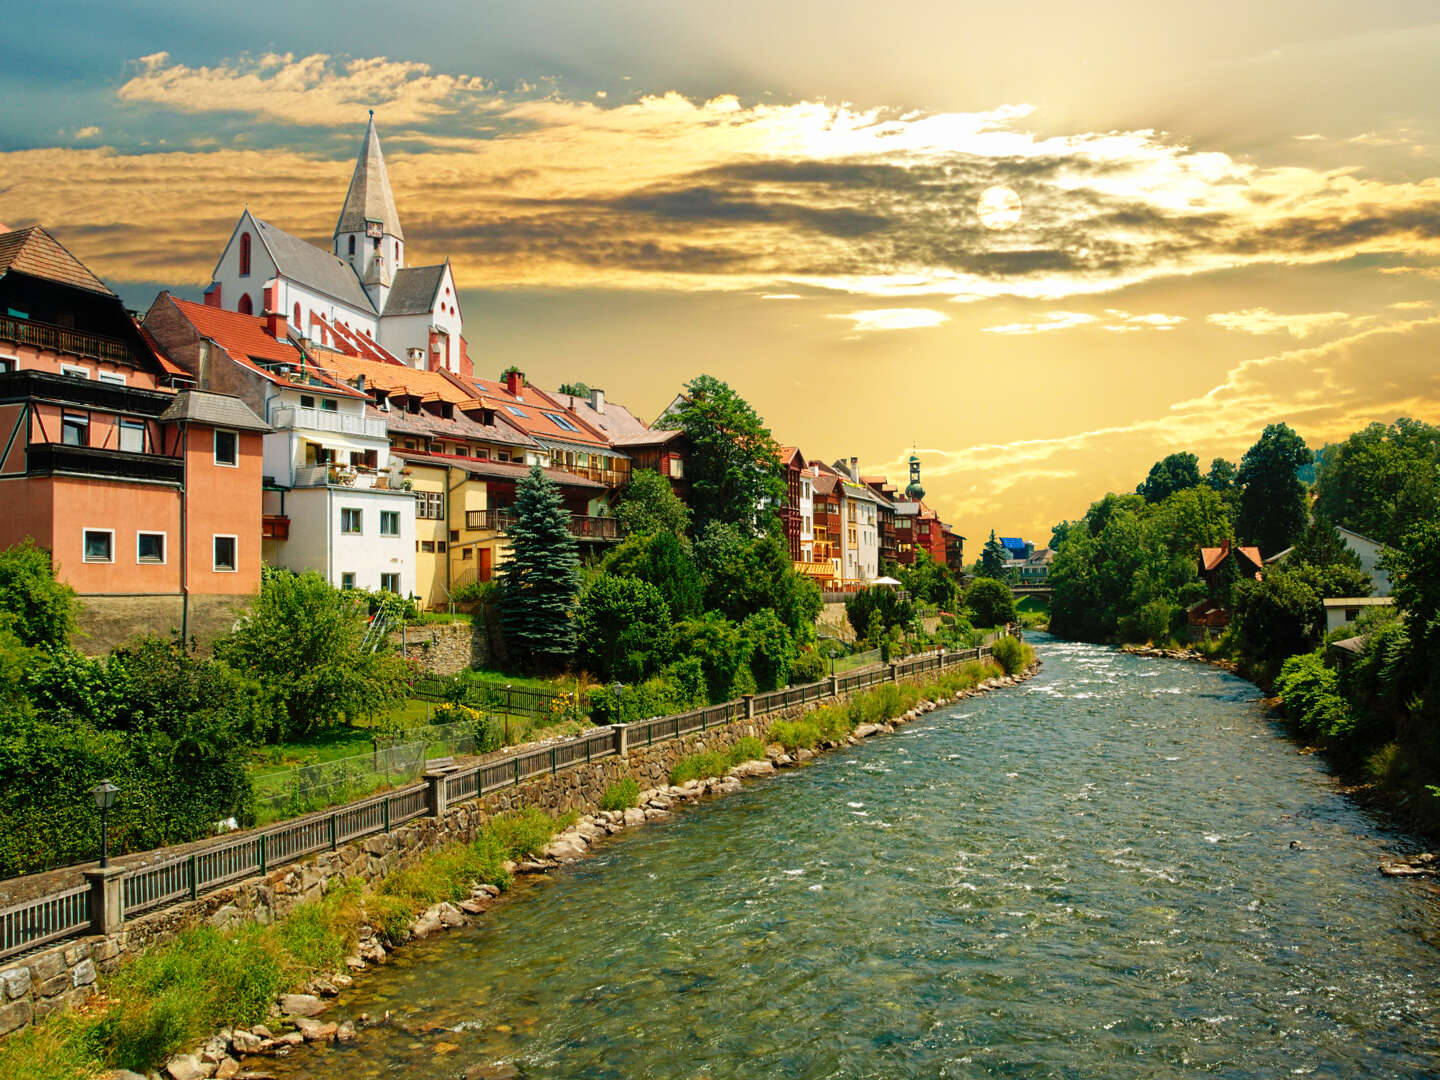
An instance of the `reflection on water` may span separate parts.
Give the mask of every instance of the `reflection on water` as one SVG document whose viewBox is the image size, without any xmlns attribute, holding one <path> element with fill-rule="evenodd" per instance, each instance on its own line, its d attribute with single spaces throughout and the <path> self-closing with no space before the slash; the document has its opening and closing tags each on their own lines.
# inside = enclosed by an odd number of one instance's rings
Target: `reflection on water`
<svg viewBox="0 0 1440 1080">
<path fill-rule="evenodd" d="M 411 947 L 339 1000 L 334 1017 L 390 1013 L 389 1024 L 365 1030 L 358 1044 L 303 1051 L 272 1069 L 285 1078 L 513 1076 L 582 1078 L 869 1077 L 1166 1077 L 1203 1072 L 1229 1076 L 1411 1077 L 1437 1071 L 1440 956 L 1435 928 L 1440 905 L 1428 887 L 1378 877 L 1377 858 L 1402 842 L 1340 796 L 1318 762 L 1276 736 L 1250 685 L 1209 667 L 1135 657 L 1039 637 L 1045 668 L 1033 681 L 929 715 L 914 725 L 622 837 L 472 927 Z"/>
</svg>

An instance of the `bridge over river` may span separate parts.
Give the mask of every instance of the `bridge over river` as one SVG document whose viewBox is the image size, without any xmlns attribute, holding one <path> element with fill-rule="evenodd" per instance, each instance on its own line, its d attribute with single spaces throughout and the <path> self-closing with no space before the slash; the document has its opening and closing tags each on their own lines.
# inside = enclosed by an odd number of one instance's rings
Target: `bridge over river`
<svg viewBox="0 0 1440 1080">
<path fill-rule="evenodd" d="M 1378 877 L 1376 863 L 1408 842 L 1346 799 L 1317 757 L 1300 754 L 1264 715 L 1255 688 L 1219 670 L 1036 637 L 1045 667 L 1031 682 L 938 711 L 907 727 L 624 836 L 495 910 L 485 923 L 400 950 L 391 965 L 342 995 L 330 1016 L 390 1015 L 354 1044 L 302 1050 L 266 1069 L 286 1078 L 514 1076 L 567 1078 L 900 1077 L 1417 1077 L 1440 1069 L 1440 903 L 1430 886 Z"/>
</svg>

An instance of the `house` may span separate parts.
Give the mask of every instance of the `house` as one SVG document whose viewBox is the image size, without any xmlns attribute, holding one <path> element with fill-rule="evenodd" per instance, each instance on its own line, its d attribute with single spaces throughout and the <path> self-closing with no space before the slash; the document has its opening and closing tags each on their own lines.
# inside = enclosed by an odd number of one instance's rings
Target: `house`
<svg viewBox="0 0 1440 1080">
<path fill-rule="evenodd" d="M 1034 554 L 1034 545 L 1020 538 L 1012 537 L 1000 537 L 999 544 L 1004 548 L 1007 567 L 1011 564 L 1022 564 Z"/>
<path fill-rule="evenodd" d="M 1218 629 L 1229 625 L 1230 614 L 1224 603 L 1228 600 L 1229 586 L 1234 580 L 1247 579 L 1258 580 L 1262 577 L 1264 561 L 1258 548 L 1253 546 L 1237 546 L 1227 539 L 1218 547 L 1201 547 L 1198 554 L 1198 573 L 1207 585 L 1207 597 L 1191 605 L 1187 610 L 1187 620 L 1193 628 Z"/>
<path fill-rule="evenodd" d="M 247 206 L 242 212 L 216 264 L 205 297 L 206 304 L 244 315 L 280 314 L 295 337 L 333 346 L 337 327 L 373 340 L 411 367 L 428 370 L 446 370 L 467 377 L 471 371 L 456 283 L 449 261 L 428 266 L 407 266 L 405 241 L 372 113 L 328 249 L 309 243 L 256 216 Z"/>
<path fill-rule="evenodd" d="M 1388 597 L 1391 593 L 1391 583 L 1387 573 L 1379 564 L 1384 548 L 1380 543 L 1344 527 L 1336 527 L 1345 546 L 1359 558 L 1361 569 L 1371 576 L 1373 596 Z M 1286 562 L 1294 550 L 1292 546 L 1267 559 L 1266 564 Z"/>
<path fill-rule="evenodd" d="M 840 479 L 839 492 L 841 503 L 841 584 L 847 588 L 863 588 L 869 582 L 880 576 L 879 551 L 880 504 L 886 501 L 869 487 L 861 482 L 858 458 L 852 457 L 847 461 L 836 461 L 831 467 Z"/>
<path fill-rule="evenodd" d="M 683 430 L 675 429 L 652 428 L 644 431 L 616 436 L 612 442 L 615 449 L 628 455 L 632 469 L 647 469 L 657 472 L 668 479 L 676 496 L 688 504 L 691 487 L 687 466 L 691 456 L 691 443 Z"/>
<path fill-rule="evenodd" d="M 1394 600 L 1389 596 L 1374 596 L 1370 597 L 1327 598 L 1323 599 L 1326 617 L 1326 634 L 1356 621 L 1362 613 L 1370 609 L 1393 606 Z"/>
<path fill-rule="evenodd" d="M 37 227 L 0 233 L 0 495 L 8 509 L 0 518 L 0 547 L 31 539 L 51 553 L 57 577 L 79 593 L 84 648 L 102 650 L 138 634 L 176 629 L 186 636 L 210 637 L 232 623 L 240 600 L 259 591 L 261 439 L 270 427 L 235 396 L 205 392 L 133 321 L 116 294 L 41 227 Z"/>
<path fill-rule="evenodd" d="M 884 475 L 861 476 L 861 481 L 881 499 L 878 508 L 879 557 L 882 568 L 888 563 L 897 562 L 899 553 L 896 523 L 895 501 L 898 497 L 898 491 Z"/>
<path fill-rule="evenodd" d="M 811 461 L 807 467 L 812 493 L 812 560 L 802 563 L 797 569 L 825 588 L 837 588 L 843 576 L 843 524 L 841 475 L 818 461 Z"/>
<path fill-rule="evenodd" d="M 813 494 L 807 498 L 804 494 L 809 485 L 803 478 L 806 462 L 803 454 L 795 446 L 783 446 L 778 449 L 778 457 L 786 485 L 786 500 L 776 509 L 784 530 L 792 562 L 810 561 L 804 558 L 804 548 L 807 541 L 813 545 Z M 807 528 L 806 520 L 807 515 L 810 520 Z M 808 510 L 804 505 L 808 501 Z"/>
<path fill-rule="evenodd" d="M 386 419 L 368 411 L 368 393 L 332 376 L 266 299 L 270 314 L 262 318 L 186 301 L 162 291 L 145 316 L 144 326 L 175 363 L 196 377 L 202 387 L 234 394 L 274 429 L 263 438 L 264 555 L 267 563 L 299 571 L 316 570 L 336 587 L 391 591 L 406 596 L 415 594 L 415 496 L 404 487 L 403 462 L 391 456 Z"/>
</svg>

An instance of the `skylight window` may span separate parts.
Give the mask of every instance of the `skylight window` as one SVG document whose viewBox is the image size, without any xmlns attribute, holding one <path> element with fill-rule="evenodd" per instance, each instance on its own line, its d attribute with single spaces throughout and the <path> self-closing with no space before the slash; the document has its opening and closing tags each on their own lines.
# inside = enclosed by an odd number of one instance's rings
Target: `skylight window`
<svg viewBox="0 0 1440 1080">
<path fill-rule="evenodd" d="M 563 430 L 579 433 L 580 429 L 560 414 L 546 412 L 542 414 Z"/>
<path fill-rule="evenodd" d="M 527 417 L 527 413 L 518 407 L 511 405 L 505 405 L 506 410 L 515 416 L 525 418 Z"/>
</svg>

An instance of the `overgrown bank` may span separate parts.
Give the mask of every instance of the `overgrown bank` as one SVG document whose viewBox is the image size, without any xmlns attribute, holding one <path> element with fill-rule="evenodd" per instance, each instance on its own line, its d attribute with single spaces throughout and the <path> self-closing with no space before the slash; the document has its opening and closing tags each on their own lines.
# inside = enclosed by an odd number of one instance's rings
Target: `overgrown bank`
<svg viewBox="0 0 1440 1080">
<path fill-rule="evenodd" d="M 268 1020 L 276 995 L 316 981 L 343 982 L 346 964 L 365 935 L 373 933 L 388 944 L 404 940 L 417 914 L 443 902 L 469 902 L 478 883 L 504 890 L 510 883 L 509 859 L 528 859 L 528 869 L 558 829 L 574 822 L 574 814 L 557 818 L 531 809 L 494 818 L 471 843 L 453 844 L 385 877 L 370 894 L 354 883 L 333 890 L 322 899 L 296 907 L 289 916 L 271 926 L 249 925 L 223 932 L 207 927 L 189 930 L 176 940 L 149 950 L 104 979 L 101 995 L 79 1013 L 59 1014 L 0 1046 L 0 1080 L 95 1077 L 112 1068 L 145 1069 L 223 1027 L 243 1028 Z M 971 663 L 922 685 L 886 684 L 827 710 L 828 745 L 841 745 L 880 730 L 876 725 L 930 709 L 940 702 L 992 686 L 1013 663 L 1012 675 L 1033 665 L 1034 650 L 1016 641 L 1009 664 Z M 752 737 L 739 739 L 724 755 L 728 768 L 758 756 L 783 765 L 802 761 L 783 748 Z M 703 754 L 680 759 L 674 776 L 683 785 L 665 799 L 691 797 L 707 783 L 684 773 L 712 763 L 694 761 Z M 619 817 L 642 796 L 632 778 L 605 791 L 608 810 Z M 560 841 L 597 827 L 582 821 Z M 771 762 L 762 760 L 743 775 L 753 775 Z"/>
</svg>

